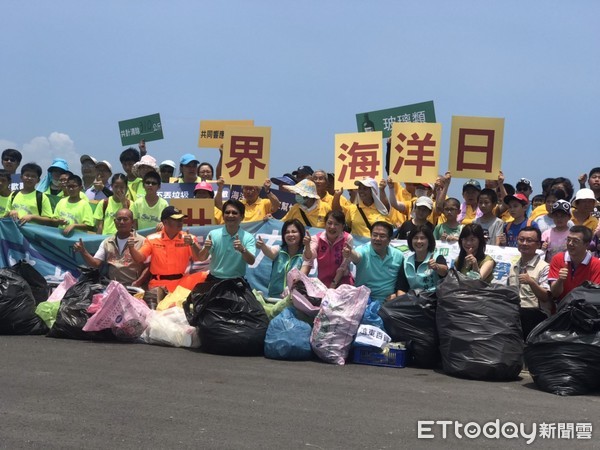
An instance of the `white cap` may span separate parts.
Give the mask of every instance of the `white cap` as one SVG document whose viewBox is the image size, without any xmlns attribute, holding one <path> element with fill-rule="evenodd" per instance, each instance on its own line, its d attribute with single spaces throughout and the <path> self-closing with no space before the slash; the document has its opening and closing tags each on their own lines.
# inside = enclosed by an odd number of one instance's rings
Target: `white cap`
<svg viewBox="0 0 600 450">
<path fill-rule="evenodd" d="M 170 160 L 165 160 L 160 163 L 159 167 L 166 166 L 168 166 L 174 169 L 177 167 L 174 161 Z"/>
<path fill-rule="evenodd" d="M 592 189 L 586 188 L 584 188 L 577 191 L 574 201 L 573 202 L 574 205 L 577 201 L 582 200 L 589 199 L 596 200 L 595 194 L 594 193 Z"/>
<path fill-rule="evenodd" d="M 111 165 L 108 161 L 104 160 L 103 160 L 96 163 L 96 167 L 102 165 L 106 166 L 109 170 L 112 175 L 112 167 Z"/>
<path fill-rule="evenodd" d="M 83 164 L 87 161 L 92 161 L 95 166 L 98 162 L 95 158 L 89 155 L 85 154 L 80 157 L 80 163 Z"/>
<path fill-rule="evenodd" d="M 428 208 L 429 210 L 433 210 L 433 202 L 431 198 L 424 196 L 417 198 L 415 205 L 416 207 L 420 206 L 424 206 Z"/>
</svg>

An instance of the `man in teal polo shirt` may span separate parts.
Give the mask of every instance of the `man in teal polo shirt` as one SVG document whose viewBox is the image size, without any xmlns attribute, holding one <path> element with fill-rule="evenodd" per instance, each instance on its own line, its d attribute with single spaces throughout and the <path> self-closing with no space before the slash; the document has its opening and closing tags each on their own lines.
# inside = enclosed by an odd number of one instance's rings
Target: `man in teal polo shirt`
<svg viewBox="0 0 600 450">
<path fill-rule="evenodd" d="M 389 298 L 395 297 L 395 283 L 399 271 L 403 266 L 403 255 L 401 251 L 389 246 L 393 233 L 393 226 L 387 222 L 379 221 L 372 225 L 370 242 L 359 247 L 354 250 L 348 244 L 344 249 L 344 257 L 350 259 L 356 266 L 356 273 L 355 286 L 366 285 L 371 291 L 371 299 L 382 302 Z"/>
<path fill-rule="evenodd" d="M 247 266 L 253 264 L 255 260 L 255 240 L 253 235 L 243 230 L 240 225 L 244 217 L 245 207 L 240 201 L 230 199 L 224 203 L 222 210 L 224 226 L 209 232 L 204 245 L 199 255 L 200 262 L 206 260 L 210 253 L 210 273 L 206 284 L 211 285 L 220 280 L 241 277 L 245 277 Z"/>
</svg>

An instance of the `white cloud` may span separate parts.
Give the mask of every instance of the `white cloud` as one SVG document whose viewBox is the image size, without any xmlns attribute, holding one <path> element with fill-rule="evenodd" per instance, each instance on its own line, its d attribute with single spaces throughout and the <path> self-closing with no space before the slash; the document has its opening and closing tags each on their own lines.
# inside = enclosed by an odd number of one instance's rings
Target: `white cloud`
<svg viewBox="0 0 600 450">
<path fill-rule="evenodd" d="M 76 173 L 80 173 L 80 156 L 77 152 L 73 141 L 67 134 L 54 131 L 47 137 L 36 137 L 23 145 L 21 151 L 23 155 L 22 164 L 30 162 L 34 162 L 41 166 L 44 172 L 45 172 L 55 158 L 61 158 L 66 160 L 70 170 Z M 0 143 L 5 142 L 0 139 Z"/>
<path fill-rule="evenodd" d="M 0 152 L 6 149 L 10 148 L 14 149 L 18 149 L 17 144 L 11 141 L 4 139 L 0 139 Z"/>
</svg>

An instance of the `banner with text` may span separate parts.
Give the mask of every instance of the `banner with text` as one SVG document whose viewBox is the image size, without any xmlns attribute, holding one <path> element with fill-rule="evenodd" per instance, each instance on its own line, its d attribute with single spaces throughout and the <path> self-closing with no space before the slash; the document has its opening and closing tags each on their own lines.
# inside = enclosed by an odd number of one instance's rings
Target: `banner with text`
<svg viewBox="0 0 600 450">
<path fill-rule="evenodd" d="M 254 120 L 231 120 L 227 121 L 209 120 L 200 120 L 200 130 L 198 143 L 198 147 L 203 148 L 219 148 L 224 142 L 224 138 L 225 128 L 228 126 L 254 126 Z"/>
<path fill-rule="evenodd" d="M 436 120 L 433 100 L 425 102 L 380 110 L 367 112 L 356 114 L 357 128 L 358 132 L 364 132 L 381 131 L 384 138 L 391 137 L 392 125 L 398 122 L 434 123 Z"/>
<path fill-rule="evenodd" d="M 127 146 L 136 144 L 140 142 L 140 140 L 151 141 L 163 139 L 163 133 L 160 115 L 159 113 L 127 120 L 119 121 L 119 126 L 121 141 L 123 146 Z"/>
</svg>

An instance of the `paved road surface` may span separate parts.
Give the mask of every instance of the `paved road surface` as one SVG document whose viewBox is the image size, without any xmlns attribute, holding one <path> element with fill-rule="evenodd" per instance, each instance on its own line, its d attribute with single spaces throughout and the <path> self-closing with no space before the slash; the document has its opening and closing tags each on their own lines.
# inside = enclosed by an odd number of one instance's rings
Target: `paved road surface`
<svg viewBox="0 0 600 450">
<path fill-rule="evenodd" d="M 570 440 L 536 440 L 529 448 L 590 448 L 600 445 L 600 396 L 560 397 L 538 391 L 528 376 L 517 382 L 482 382 L 457 379 L 430 370 L 382 368 L 358 365 L 334 366 L 314 361 L 302 362 L 273 361 L 260 357 L 221 357 L 186 350 L 138 344 L 97 343 L 29 336 L 18 337 L 0 336 L 0 448 L 12 449 L 29 448 L 126 448 L 286 449 L 409 448 L 505 448 L 526 447 L 525 439 L 441 439 L 441 426 L 434 427 L 435 439 L 417 440 L 417 420 L 453 420 L 483 424 L 490 421 L 524 423 L 529 433 L 533 422 L 592 422 L 594 426 L 592 441 Z"/>
</svg>

